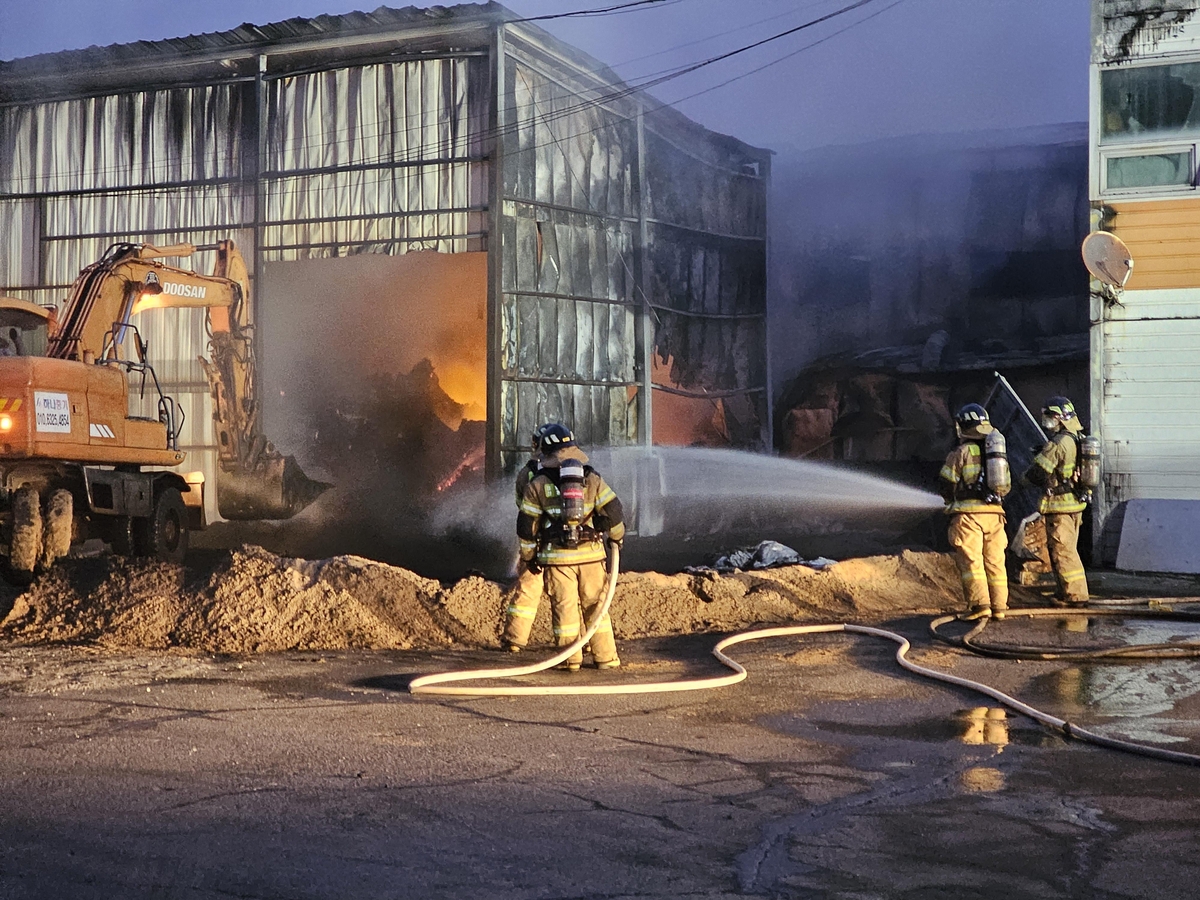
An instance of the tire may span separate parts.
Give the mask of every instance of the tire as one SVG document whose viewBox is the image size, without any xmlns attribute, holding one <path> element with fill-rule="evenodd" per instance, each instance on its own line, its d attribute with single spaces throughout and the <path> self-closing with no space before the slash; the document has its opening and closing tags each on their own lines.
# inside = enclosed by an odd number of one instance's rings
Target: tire
<svg viewBox="0 0 1200 900">
<path fill-rule="evenodd" d="M 31 580 L 41 552 L 43 528 L 40 506 L 40 500 L 37 490 L 29 485 L 24 485 L 15 492 L 12 502 L 12 535 L 9 552 L 9 566 L 13 579 L 20 583 L 27 583 Z"/>
<path fill-rule="evenodd" d="M 66 556 L 70 549 L 73 525 L 73 496 L 69 490 L 59 488 L 52 492 L 47 502 L 45 515 L 42 545 L 39 562 L 42 569 L 48 569 L 58 559 Z"/>
<path fill-rule="evenodd" d="M 156 498 L 151 516 L 134 520 L 134 543 L 138 555 L 169 562 L 182 563 L 187 551 L 188 535 L 186 509 L 180 491 L 174 487 L 164 487 Z"/>
</svg>

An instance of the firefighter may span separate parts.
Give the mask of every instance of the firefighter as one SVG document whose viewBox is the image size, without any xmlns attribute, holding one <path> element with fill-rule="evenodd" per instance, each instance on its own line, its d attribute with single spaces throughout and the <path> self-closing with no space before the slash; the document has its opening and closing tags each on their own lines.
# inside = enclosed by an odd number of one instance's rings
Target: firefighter
<svg viewBox="0 0 1200 900">
<path fill-rule="evenodd" d="M 1004 510 L 1000 499 L 1007 491 L 1007 472 L 990 486 L 984 442 L 994 430 L 986 410 L 979 404 L 971 403 L 962 407 L 955 415 L 955 429 L 960 442 L 948 455 L 940 473 L 942 495 L 947 504 L 946 511 L 949 516 L 948 537 L 954 549 L 969 613 L 1004 618 L 1008 604 L 1008 585 L 1005 558 L 1006 539 Z"/>
<path fill-rule="evenodd" d="M 544 575 L 536 565 L 532 571 L 524 559 L 519 559 L 517 577 L 506 611 L 506 619 L 501 643 L 503 648 L 511 652 L 520 652 L 528 642 L 533 623 L 544 592 Z M 538 426 L 531 435 L 530 459 L 517 473 L 515 485 L 516 506 L 520 509 L 526 487 L 537 475 L 541 469 L 539 450 L 541 438 L 551 423 Z"/>
<path fill-rule="evenodd" d="M 551 600 L 555 642 L 560 649 L 576 642 L 582 632 L 582 623 L 589 622 L 603 602 L 607 580 L 605 539 L 620 547 L 625 531 L 620 500 L 596 471 L 587 465 L 587 457 L 577 445 L 572 433 L 563 425 L 551 424 L 545 428 L 539 443 L 541 470 L 526 486 L 520 506 L 517 527 L 522 559 L 531 571 L 545 573 L 546 591 Z M 590 648 L 597 669 L 608 669 L 620 666 L 610 618 L 606 613 L 591 639 Z M 582 649 L 559 667 L 577 673 L 582 663 Z"/>
<path fill-rule="evenodd" d="M 1042 409 L 1042 427 L 1051 437 L 1038 452 L 1024 477 L 1030 483 L 1044 490 L 1039 509 L 1045 520 L 1048 550 L 1057 585 L 1058 600 L 1070 604 L 1086 604 L 1090 598 L 1083 564 L 1078 551 L 1078 540 L 1083 511 L 1086 507 L 1085 492 L 1078 487 L 1079 440 L 1083 427 L 1070 400 L 1062 395 L 1048 398 Z"/>
</svg>

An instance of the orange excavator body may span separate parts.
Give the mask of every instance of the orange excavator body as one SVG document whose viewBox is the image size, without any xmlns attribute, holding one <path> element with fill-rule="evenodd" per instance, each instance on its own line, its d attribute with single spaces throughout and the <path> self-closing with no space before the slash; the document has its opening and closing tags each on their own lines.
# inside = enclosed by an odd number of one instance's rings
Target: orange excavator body
<svg viewBox="0 0 1200 900">
<path fill-rule="evenodd" d="M 201 359 L 212 392 L 218 453 L 217 504 L 222 517 L 236 519 L 289 518 L 330 486 L 307 478 L 292 457 L 282 456 L 261 433 L 247 269 L 232 240 L 216 244 L 217 262 L 212 276 L 161 263 L 162 258 L 191 256 L 198 249 L 188 244 L 159 248 L 146 244 L 117 244 L 79 275 L 61 314 L 13 298 L 0 298 L 0 521 L 8 520 L 10 571 L 27 574 L 52 562 L 90 519 L 115 547 L 164 558 L 182 558 L 188 528 L 203 527 L 203 478 L 163 470 L 181 465 L 186 455 L 177 447 L 182 418 L 173 399 L 162 394 L 134 318 L 154 308 L 205 308 L 210 332 L 209 359 Z M 141 398 L 151 385 L 158 397 L 156 418 L 130 415 L 130 379 L 138 379 Z"/>
<path fill-rule="evenodd" d="M 186 454 L 168 446 L 166 425 L 159 421 L 128 417 L 128 380 L 124 371 L 104 366 L 84 365 L 75 361 L 33 357 L 0 357 L 0 460 L 50 459 L 101 465 L 177 466 L 183 462 Z"/>
</svg>

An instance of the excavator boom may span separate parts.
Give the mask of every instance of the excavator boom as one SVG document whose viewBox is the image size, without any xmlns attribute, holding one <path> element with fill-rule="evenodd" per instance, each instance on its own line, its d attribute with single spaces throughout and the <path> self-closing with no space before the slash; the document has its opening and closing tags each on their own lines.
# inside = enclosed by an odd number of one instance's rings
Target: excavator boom
<svg viewBox="0 0 1200 900">
<path fill-rule="evenodd" d="M 138 313 L 158 308 L 206 308 L 210 334 L 209 359 L 201 359 L 212 395 L 218 454 L 217 501 L 221 517 L 238 520 L 291 518 L 331 486 L 308 478 L 293 457 L 281 454 L 262 433 L 249 292 L 249 274 L 243 258 L 232 241 L 220 241 L 214 248 L 218 258 L 212 275 L 207 276 L 161 262 L 163 258 L 192 256 L 199 248 L 189 244 L 160 248 L 145 244 L 115 244 L 102 259 L 85 269 L 76 281 L 55 335 L 49 340 L 48 357 L 99 362 L 120 357 L 124 329 Z"/>
</svg>

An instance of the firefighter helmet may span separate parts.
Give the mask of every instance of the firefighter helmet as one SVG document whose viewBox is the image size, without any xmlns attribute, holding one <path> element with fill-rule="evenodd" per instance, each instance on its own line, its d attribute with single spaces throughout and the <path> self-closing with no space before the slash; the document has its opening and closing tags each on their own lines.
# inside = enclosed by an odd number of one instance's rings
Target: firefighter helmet
<svg viewBox="0 0 1200 900">
<path fill-rule="evenodd" d="M 547 430 L 554 426 L 554 423 L 544 423 L 535 428 L 531 436 L 531 452 L 535 453 L 539 452 L 542 438 L 547 432 Z"/>
<path fill-rule="evenodd" d="M 959 409 L 954 418 L 957 434 L 961 437 L 982 437 L 993 430 L 987 411 L 982 405 L 975 403 L 969 403 Z"/>
<path fill-rule="evenodd" d="M 1042 409 L 1042 426 L 1048 431 L 1058 431 L 1061 427 L 1073 432 L 1081 430 L 1082 426 L 1078 419 L 1073 403 L 1065 396 L 1057 395 L 1046 399 Z"/>
<path fill-rule="evenodd" d="M 543 431 L 539 444 L 539 452 L 543 455 L 549 455 L 566 448 L 576 446 L 575 438 L 569 429 L 559 423 L 548 423 L 542 427 Z"/>
</svg>

